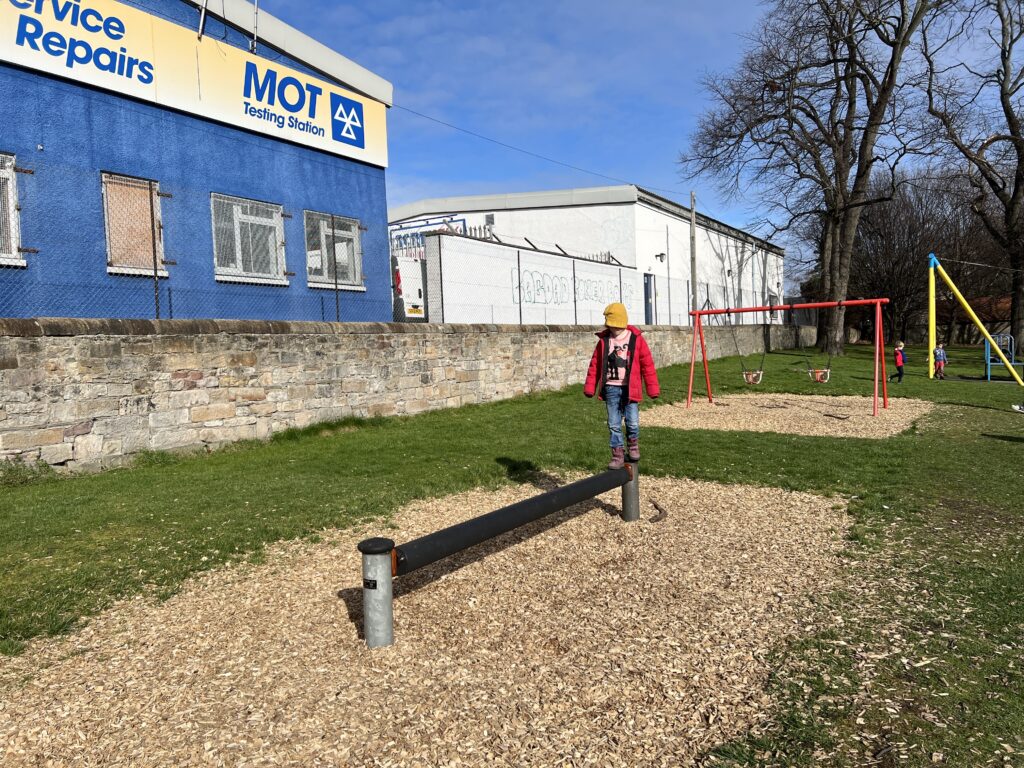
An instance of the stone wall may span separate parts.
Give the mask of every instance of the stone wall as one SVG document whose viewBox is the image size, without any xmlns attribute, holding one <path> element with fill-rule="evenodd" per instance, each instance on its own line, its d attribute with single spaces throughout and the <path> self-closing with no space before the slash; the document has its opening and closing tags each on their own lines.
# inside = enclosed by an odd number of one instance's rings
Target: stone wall
<svg viewBox="0 0 1024 768">
<path fill-rule="evenodd" d="M 582 382 L 594 343 L 593 330 L 574 326 L 528 326 L 300 323 L 229 321 L 147 321 L 38 319 L 0 321 L 0 459 L 38 460 L 75 470 L 118 465 L 139 451 L 214 446 L 245 439 L 261 439 L 285 429 L 352 416 L 397 415 L 501 399 Z M 689 361 L 692 336 L 687 328 L 651 327 L 646 333 L 658 366 Z M 731 330 L 711 327 L 707 332 L 709 357 L 736 354 Z M 763 335 L 760 327 L 738 327 L 736 336 L 745 355 L 761 351 Z M 793 347 L 797 328 L 773 327 L 772 347 Z M 814 328 L 800 329 L 804 345 L 814 342 Z"/>
</svg>

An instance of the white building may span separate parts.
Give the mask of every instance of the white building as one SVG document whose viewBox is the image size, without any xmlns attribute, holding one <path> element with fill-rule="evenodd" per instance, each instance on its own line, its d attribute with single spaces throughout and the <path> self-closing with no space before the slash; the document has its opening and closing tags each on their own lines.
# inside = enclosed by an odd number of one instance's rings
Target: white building
<svg viewBox="0 0 1024 768">
<path fill-rule="evenodd" d="M 573 257 L 573 262 L 602 262 L 632 270 L 641 317 L 635 319 L 648 324 L 688 325 L 691 302 L 691 273 L 690 208 L 631 185 L 548 191 L 429 199 L 403 205 L 388 211 L 392 244 L 410 241 L 410 236 L 443 229 L 532 251 Z M 699 308 L 724 308 L 780 303 L 783 283 L 784 251 L 773 244 L 699 213 L 696 217 L 696 253 Z M 733 322 L 781 322 L 781 318 L 768 318 L 754 313 L 734 316 Z M 517 303 L 521 292 L 517 284 L 515 294 Z M 465 271 L 475 272 L 467 262 Z"/>
</svg>

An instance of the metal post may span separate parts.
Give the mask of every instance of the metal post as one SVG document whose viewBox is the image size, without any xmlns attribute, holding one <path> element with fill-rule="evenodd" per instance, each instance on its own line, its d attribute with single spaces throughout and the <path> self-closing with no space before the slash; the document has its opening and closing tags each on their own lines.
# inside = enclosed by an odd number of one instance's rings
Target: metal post
<svg viewBox="0 0 1024 768">
<path fill-rule="evenodd" d="M 368 648 L 374 648 L 392 645 L 394 641 L 392 574 L 395 542 L 387 538 L 375 537 L 360 542 L 357 547 L 362 554 L 364 635 Z"/>
<path fill-rule="evenodd" d="M 578 302 L 577 291 L 576 274 L 575 259 L 571 261 L 572 267 L 573 292 L 574 308 L 574 325 L 579 325 L 578 316 Z"/>
<path fill-rule="evenodd" d="M 151 220 L 151 246 L 155 310 L 155 319 L 160 320 L 159 274 L 158 243 L 157 239 L 159 235 L 155 207 L 155 182 L 149 181 L 148 186 Z"/>
<path fill-rule="evenodd" d="M 519 323 L 521 326 L 523 323 L 523 291 L 522 282 L 521 259 L 521 253 L 517 248 L 517 275 L 518 297 Z"/>
<path fill-rule="evenodd" d="M 935 270 L 931 260 L 935 254 L 929 254 L 928 285 L 928 343 L 929 347 L 928 358 L 928 371 L 929 379 L 934 378 L 935 367 L 934 352 L 936 345 L 936 293 Z M 990 357 L 986 353 L 986 372 L 990 374 Z"/>
<path fill-rule="evenodd" d="M 698 294 L 699 286 L 697 270 L 696 235 L 695 193 L 691 190 L 690 201 L 690 267 L 691 279 L 691 309 L 695 311 L 699 308 L 699 301 Z"/>
<path fill-rule="evenodd" d="M 873 391 L 873 416 L 878 417 L 879 382 L 881 359 L 884 355 L 881 344 L 881 332 L 879 320 L 881 313 L 881 304 L 875 304 L 875 313 L 874 328 L 875 332 L 874 347 Z"/>
<path fill-rule="evenodd" d="M 640 516 L 639 487 L 639 462 L 628 461 L 626 467 L 629 472 L 630 480 L 622 486 L 622 506 L 621 517 L 624 522 L 634 522 L 639 520 Z"/>
<path fill-rule="evenodd" d="M 326 239 L 329 241 L 332 253 L 334 293 L 335 303 L 336 322 L 340 322 L 340 298 L 338 278 L 337 246 L 336 237 L 335 218 L 332 213 L 330 222 L 331 226 L 330 236 Z M 323 258 L 324 265 L 328 262 L 324 253 Z M 324 241 L 323 246 L 325 247 L 329 244 Z"/>
<path fill-rule="evenodd" d="M 883 408 L 888 410 L 886 359 L 884 345 L 884 330 L 882 306 L 882 301 L 875 303 L 877 323 L 879 330 L 878 352 L 881 365 L 880 370 L 880 379 L 882 388 L 883 400 Z"/>
<path fill-rule="evenodd" d="M 197 39 L 202 40 L 204 32 L 207 12 L 207 8 L 209 0 L 204 0 L 200 16 Z"/>
<path fill-rule="evenodd" d="M 253 37 L 250 44 L 250 52 L 255 54 L 257 46 L 258 28 L 259 0 L 255 0 L 254 5 Z"/>
</svg>

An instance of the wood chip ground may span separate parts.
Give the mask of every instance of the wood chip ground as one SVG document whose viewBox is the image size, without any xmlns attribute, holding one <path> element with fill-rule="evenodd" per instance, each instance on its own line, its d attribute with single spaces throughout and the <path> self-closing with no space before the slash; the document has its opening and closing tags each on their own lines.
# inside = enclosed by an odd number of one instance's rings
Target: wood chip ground
<svg viewBox="0 0 1024 768">
<path fill-rule="evenodd" d="M 0 659 L 0 766 L 481 766 L 684 766 L 712 745 L 728 740 L 770 717 L 771 703 L 764 692 L 767 653 L 787 638 L 810 632 L 811 597 L 836 582 L 847 519 L 837 500 L 778 490 L 642 477 L 642 521 L 626 525 L 619 518 L 616 491 L 398 580 L 395 607 L 396 646 L 368 652 L 358 634 L 361 607 L 360 566 L 355 544 L 364 536 L 384 534 L 400 542 L 538 493 L 563 479 L 547 476 L 529 484 L 417 503 L 395 515 L 393 528 L 382 523 L 326 534 L 324 542 L 277 545 L 263 565 L 240 564 L 208 573 L 162 604 L 141 597 L 121 603 L 71 636 L 35 642 L 21 657 Z"/>
<path fill-rule="evenodd" d="M 661 406 L 644 411 L 642 425 L 690 430 L 695 429 L 769 432 L 815 436 L 871 438 L 877 439 L 889 437 L 909 429 L 917 420 L 931 412 L 935 406 L 932 402 L 906 398 L 891 398 L 888 409 L 882 408 L 880 400 L 878 417 L 872 416 L 872 398 L 855 396 L 801 396 L 789 394 L 770 394 L 748 393 L 716 397 L 714 403 L 708 403 L 706 397 L 695 400 L 688 410 L 684 403 Z"/>
</svg>

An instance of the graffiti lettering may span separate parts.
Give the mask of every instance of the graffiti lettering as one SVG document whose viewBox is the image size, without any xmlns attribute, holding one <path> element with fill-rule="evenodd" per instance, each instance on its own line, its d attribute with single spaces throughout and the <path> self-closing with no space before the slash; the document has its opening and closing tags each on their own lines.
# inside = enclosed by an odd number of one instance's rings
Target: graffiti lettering
<svg viewBox="0 0 1024 768">
<path fill-rule="evenodd" d="M 631 279 L 625 279 L 620 283 L 618 277 L 596 278 L 576 278 L 574 288 L 572 276 L 553 274 L 538 270 L 523 270 L 521 276 L 516 266 L 510 269 L 512 289 L 512 300 L 514 304 L 551 306 L 556 307 L 570 306 L 574 303 L 591 303 L 603 306 L 609 303 L 621 301 L 628 306 L 634 305 L 635 287 Z"/>
<path fill-rule="evenodd" d="M 571 278 L 564 276 L 551 274 L 534 270 L 524 270 L 520 280 L 517 268 L 511 269 L 513 289 L 513 302 L 528 305 L 544 305 L 553 306 L 570 305 L 572 301 Z"/>
<path fill-rule="evenodd" d="M 619 300 L 619 284 L 617 280 L 584 279 L 578 279 L 576 286 L 576 300 L 605 304 Z"/>
</svg>

